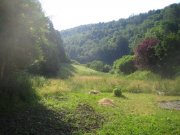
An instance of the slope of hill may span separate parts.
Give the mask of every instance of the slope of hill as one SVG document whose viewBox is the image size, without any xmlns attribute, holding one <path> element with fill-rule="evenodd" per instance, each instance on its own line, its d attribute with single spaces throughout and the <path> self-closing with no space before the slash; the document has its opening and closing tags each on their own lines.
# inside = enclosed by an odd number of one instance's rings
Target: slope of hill
<svg viewBox="0 0 180 135">
<path fill-rule="evenodd" d="M 165 30 L 169 30 L 177 33 L 179 31 L 180 17 L 180 4 L 173 4 L 161 10 L 153 10 L 146 13 L 141 14 L 130 17 L 126 19 L 121 19 L 117 21 L 113 21 L 106 23 L 102 23 L 85 25 L 66 30 L 61 31 L 62 37 L 64 41 L 66 51 L 70 58 L 78 61 L 82 63 L 86 63 L 95 60 L 101 60 L 106 63 L 111 64 L 115 60 L 123 56 L 132 52 L 132 51 L 143 38 L 154 35 L 154 33 L 161 29 Z"/>
</svg>

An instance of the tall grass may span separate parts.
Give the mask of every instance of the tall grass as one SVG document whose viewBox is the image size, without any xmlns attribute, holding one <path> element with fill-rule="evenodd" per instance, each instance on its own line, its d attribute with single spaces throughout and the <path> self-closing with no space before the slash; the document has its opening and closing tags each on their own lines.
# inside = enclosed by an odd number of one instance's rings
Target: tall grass
<svg viewBox="0 0 180 135">
<path fill-rule="evenodd" d="M 102 92 L 112 92 L 114 88 L 118 87 L 122 88 L 123 93 L 124 92 L 141 93 L 153 93 L 158 94 L 160 90 L 160 92 L 164 92 L 165 95 L 179 95 L 180 84 L 180 80 L 178 77 L 174 80 L 170 79 L 164 79 L 157 75 L 149 71 L 138 71 L 134 73 L 127 76 L 122 75 L 118 76 L 115 76 L 108 74 L 101 73 L 87 68 L 80 65 L 76 65 L 75 68 L 77 72 L 74 76 L 75 77 L 70 78 L 65 82 L 66 88 L 70 91 L 74 92 L 78 91 L 87 92 L 90 90 L 94 89 L 98 90 Z"/>
<path fill-rule="evenodd" d="M 178 77 L 173 80 L 166 79 L 162 79 L 156 82 L 154 86 L 156 91 L 163 94 L 164 95 L 178 95 L 179 97 L 180 93 L 180 77 Z"/>
<path fill-rule="evenodd" d="M 16 109 L 25 105 L 27 105 L 33 103 L 37 101 L 38 97 L 35 90 L 32 86 L 33 85 L 31 80 L 31 76 L 25 73 L 17 73 L 0 82 L 0 110 L 3 111 L 9 111 L 16 108 Z"/>
<path fill-rule="evenodd" d="M 42 97 L 46 95 L 53 94 L 58 94 L 64 92 L 80 92 L 87 93 L 91 90 L 97 90 L 103 93 L 112 93 L 114 88 L 121 88 L 122 92 L 141 93 L 154 93 L 156 94 L 163 93 L 163 95 L 180 95 L 180 77 L 173 79 L 163 79 L 159 76 L 148 71 L 138 71 L 134 73 L 127 76 L 122 75 L 116 76 L 95 71 L 81 65 L 71 65 L 68 70 L 72 69 L 74 70 L 70 73 L 74 74 L 68 78 L 50 78 L 48 79 L 44 77 L 40 76 L 32 76 L 24 73 L 20 73 L 13 76 L 9 79 L 5 81 L 0 81 L 0 106 L 1 110 L 5 109 L 5 108 L 9 107 L 9 110 L 13 106 L 32 103 L 37 101 L 39 97 Z"/>
</svg>

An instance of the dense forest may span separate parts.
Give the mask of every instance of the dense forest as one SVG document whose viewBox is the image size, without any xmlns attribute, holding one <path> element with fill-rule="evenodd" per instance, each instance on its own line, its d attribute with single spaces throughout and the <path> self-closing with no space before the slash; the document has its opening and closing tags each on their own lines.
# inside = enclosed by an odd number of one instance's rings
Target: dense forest
<svg viewBox="0 0 180 135">
<path fill-rule="evenodd" d="M 180 4 L 173 4 L 160 10 L 153 10 L 146 13 L 142 13 L 138 15 L 133 15 L 126 19 L 121 19 L 117 21 L 112 21 L 107 23 L 103 23 L 84 25 L 67 30 L 61 31 L 62 36 L 65 45 L 65 49 L 67 53 L 70 58 L 78 61 L 81 63 L 86 63 L 90 62 L 94 60 L 98 60 L 102 61 L 107 64 L 111 64 L 117 59 L 123 56 L 123 55 L 134 54 L 134 51 L 136 48 L 144 39 L 153 37 L 163 42 L 168 42 L 169 46 L 173 46 L 174 42 L 166 41 L 169 39 L 176 38 L 179 44 L 179 39 L 178 39 L 180 32 Z M 171 49 L 172 53 L 169 57 L 180 57 L 176 49 L 173 50 L 177 52 L 175 53 Z M 176 62 L 180 61 L 179 59 L 176 59 Z M 167 48 L 165 50 L 169 52 L 170 50 L 166 50 Z"/>
<path fill-rule="evenodd" d="M 21 98 L 23 94 L 28 95 L 28 90 L 32 89 L 31 83 L 28 83 L 28 77 L 27 77 L 29 73 L 33 74 L 49 76 L 56 75 L 59 70 L 60 64 L 67 61 L 66 55 L 64 51 L 63 44 L 61 37 L 58 31 L 55 30 L 52 23 L 49 18 L 46 17 L 42 11 L 39 1 L 35 0 L 12 0 L 14 1 L 1 0 L 0 3 L 0 100 L 4 101 L 7 100 L 7 103 L 14 100 L 12 99 L 21 100 L 28 100 Z M 31 97 L 30 95 L 26 97 Z"/>
</svg>

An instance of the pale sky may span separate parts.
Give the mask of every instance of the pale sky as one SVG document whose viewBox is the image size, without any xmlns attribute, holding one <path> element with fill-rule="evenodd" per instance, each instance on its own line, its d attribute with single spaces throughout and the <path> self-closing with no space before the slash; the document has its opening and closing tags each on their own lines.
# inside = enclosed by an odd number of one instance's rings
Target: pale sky
<svg viewBox="0 0 180 135">
<path fill-rule="evenodd" d="M 114 20 L 118 20 L 121 18 L 126 18 L 133 14 L 137 14 L 147 12 L 150 10 L 156 9 L 160 9 L 173 3 L 179 3 L 180 1 L 180 0 L 39 0 L 42 4 L 43 9 L 46 14 L 53 22 L 55 28 L 59 30 L 62 30 L 66 29 L 85 24 L 89 24 L 102 22 L 106 22 Z"/>
</svg>

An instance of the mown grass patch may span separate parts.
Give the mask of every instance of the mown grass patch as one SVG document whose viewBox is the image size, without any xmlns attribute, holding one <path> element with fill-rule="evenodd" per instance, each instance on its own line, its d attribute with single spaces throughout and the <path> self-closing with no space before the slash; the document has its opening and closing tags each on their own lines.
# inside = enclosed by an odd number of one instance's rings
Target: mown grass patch
<svg viewBox="0 0 180 135">
<path fill-rule="evenodd" d="M 81 115 L 75 116 L 78 117 L 74 124 L 77 126 L 75 123 L 81 123 L 81 118 L 87 122 L 87 127 L 89 125 L 92 130 L 84 131 L 84 127 L 79 127 L 79 133 L 86 134 L 97 134 L 101 135 L 112 134 L 116 135 L 121 134 L 156 134 L 160 135 L 167 134 L 179 134 L 180 118 L 179 119 L 180 111 L 161 109 L 158 105 L 158 101 L 176 100 L 180 97 L 160 96 L 152 94 L 138 94 L 124 93 L 125 98 L 114 97 L 112 93 L 102 93 L 98 95 L 90 95 L 87 93 L 75 93 L 69 92 L 64 95 L 64 97 L 67 97 L 65 101 L 61 101 L 55 98 L 47 99 L 44 102 L 48 108 L 62 108 L 66 107 L 70 109 L 75 110 L 79 104 L 87 104 L 97 113 L 104 117 L 103 124 L 104 125 L 100 124 L 97 129 L 94 130 L 90 125 L 93 120 L 85 117 L 81 117 Z M 108 98 L 113 100 L 116 106 L 112 107 L 108 106 L 109 107 L 98 105 L 98 101 L 103 98 Z M 170 126 L 169 124 L 170 121 Z"/>
</svg>

